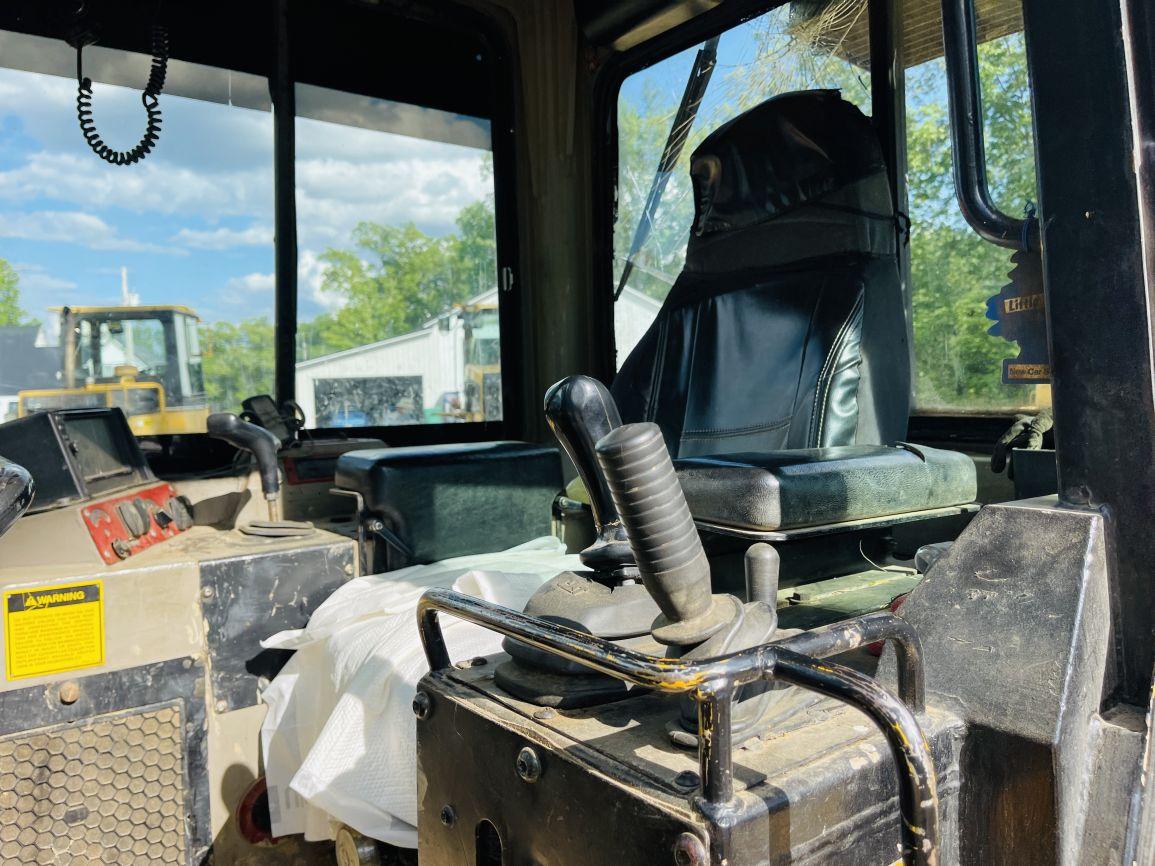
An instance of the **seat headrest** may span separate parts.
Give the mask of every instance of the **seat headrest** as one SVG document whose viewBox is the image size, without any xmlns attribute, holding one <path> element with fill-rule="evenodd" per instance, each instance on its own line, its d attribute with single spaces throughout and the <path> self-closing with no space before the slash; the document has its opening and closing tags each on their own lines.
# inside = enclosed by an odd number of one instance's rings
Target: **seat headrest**
<svg viewBox="0 0 1155 866">
<path fill-rule="evenodd" d="M 837 90 L 810 90 L 781 94 L 758 105 L 719 127 L 696 148 L 690 161 L 696 212 L 693 233 L 699 237 L 766 222 L 865 178 L 881 173 L 885 179 L 886 169 L 877 135 L 870 120 L 853 104 L 843 99 Z"/>
</svg>

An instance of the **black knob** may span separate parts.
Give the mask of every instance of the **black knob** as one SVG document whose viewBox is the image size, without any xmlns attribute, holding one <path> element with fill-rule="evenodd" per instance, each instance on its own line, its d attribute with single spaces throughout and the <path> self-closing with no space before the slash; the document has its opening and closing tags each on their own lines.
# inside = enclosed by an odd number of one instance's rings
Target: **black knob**
<svg viewBox="0 0 1155 866">
<path fill-rule="evenodd" d="M 599 381 L 585 375 L 575 375 L 562 380 L 548 390 L 545 397 L 545 414 L 550 427 L 575 466 L 589 496 L 598 535 L 597 541 L 581 553 L 582 563 L 598 571 L 612 571 L 633 562 L 625 532 L 605 479 L 598 465 L 595 447 L 597 442 L 622 424 L 616 404 L 607 388 Z"/>
<path fill-rule="evenodd" d="M 187 530 L 194 525 L 194 519 L 191 508 L 187 499 L 183 496 L 177 496 L 169 499 L 167 505 L 167 511 L 172 516 L 178 530 L 183 531 Z"/>
<path fill-rule="evenodd" d="M 134 538 L 138 538 L 144 535 L 148 529 L 148 522 L 147 511 L 143 515 L 134 501 L 121 502 L 117 507 L 118 514 L 128 533 Z"/>
</svg>

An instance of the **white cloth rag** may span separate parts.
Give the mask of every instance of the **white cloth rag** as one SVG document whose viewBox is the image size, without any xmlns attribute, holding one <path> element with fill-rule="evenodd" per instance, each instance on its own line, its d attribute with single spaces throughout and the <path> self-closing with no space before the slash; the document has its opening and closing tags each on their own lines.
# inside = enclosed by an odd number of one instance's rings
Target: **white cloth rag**
<svg viewBox="0 0 1155 866">
<path fill-rule="evenodd" d="M 428 671 L 416 624 L 416 604 L 425 589 L 445 586 L 519 611 L 540 585 L 562 571 L 580 568 L 580 562 L 554 537 L 544 537 L 501 553 L 469 556 L 350 580 L 314 611 L 306 628 L 278 633 L 261 645 L 297 651 L 262 695 L 269 709 L 261 731 L 273 834 L 304 834 L 310 840 L 333 838 L 334 819 L 372 838 L 403 847 L 417 847 L 416 728 L 411 707 L 417 682 Z M 500 651 L 501 635 L 444 615 L 440 623 L 454 661 Z"/>
</svg>

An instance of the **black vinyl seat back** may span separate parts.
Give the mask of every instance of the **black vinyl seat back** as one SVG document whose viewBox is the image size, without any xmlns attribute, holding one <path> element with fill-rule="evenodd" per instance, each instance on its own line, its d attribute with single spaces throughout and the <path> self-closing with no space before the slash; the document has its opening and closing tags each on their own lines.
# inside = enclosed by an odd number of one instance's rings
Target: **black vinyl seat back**
<svg viewBox="0 0 1155 866">
<path fill-rule="evenodd" d="M 656 421 L 675 457 L 895 442 L 905 436 L 911 395 L 908 327 L 896 253 L 896 225 L 887 173 L 872 122 L 835 90 L 787 93 L 768 100 L 716 129 L 690 158 L 696 214 L 687 249 L 685 266 L 651 327 L 624 363 L 611 389 L 624 421 Z"/>
</svg>

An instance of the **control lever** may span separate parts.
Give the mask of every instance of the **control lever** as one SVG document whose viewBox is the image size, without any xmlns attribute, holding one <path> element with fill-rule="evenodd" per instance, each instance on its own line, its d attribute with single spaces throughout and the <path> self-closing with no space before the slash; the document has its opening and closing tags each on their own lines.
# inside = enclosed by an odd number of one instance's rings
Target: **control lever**
<svg viewBox="0 0 1155 866">
<path fill-rule="evenodd" d="M 595 445 L 622 424 L 614 399 L 604 385 L 589 376 L 575 375 L 557 382 L 545 394 L 545 414 L 551 429 L 575 465 L 589 495 L 597 533 L 596 540 L 579 555 L 586 570 L 562 572 L 540 587 L 526 603 L 524 613 L 547 621 L 558 622 L 600 638 L 627 642 L 648 641 L 651 625 L 659 610 L 645 586 L 641 585 L 627 534 L 597 461 Z M 513 659 L 495 669 L 495 680 L 506 691 L 528 701 L 554 707 L 577 707 L 620 698 L 626 693 L 620 681 L 592 674 L 579 665 L 508 638 L 502 645 Z"/>
<path fill-rule="evenodd" d="M 226 442 L 239 450 L 252 454 L 257 461 L 263 493 L 267 504 L 269 521 L 277 523 L 280 519 L 279 499 L 280 485 L 278 454 L 281 442 L 276 435 L 261 427 L 242 420 L 234 413 L 214 413 L 207 418 L 207 431 L 210 436 Z"/>
<path fill-rule="evenodd" d="M 644 584 L 662 612 L 651 628 L 654 639 L 665 645 L 690 646 L 701 643 L 723 628 L 734 614 L 727 595 L 712 595 L 709 563 L 658 425 L 646 422 L 619 426 L 596 444 L 596 454 L 618 512 L 627 530 L 628 538 Z"/>
<path fill-rule="evenodd" d="M 650 628 L 653 639 L 669 648 L 667 655 L 685 660 L 710 659 L 771 642 L 777 629 L 776 600 L 779 557 L 770 546 L 755 546 L 746 558 L 749 601 L 744 603 L 733 595 L 712 593 L 710 566 L 658 425 L 649 422 L 619 426 L 596 444 L 596 453 L 615 504 L 625 526 L 643 584 L 661 611 Z M 757 733 L 784 693 L 762 681 L 743 688 L 729 730 L 738 742 Z M 684 732 L 697 730 L 697 707 L 692 699 L 683 699 L 680 723 Z M 670 736 L 675 743 L 683 742 L 682 732 L 671 727 Z"/>
<path fill-rule="evenodd" d="M 32 477 L 24 467 L 0 458 L 0 536 L 6 533 L 31 504 L 34 494 L 34 486 Z"/>
<path fill-rule="evenodd" d="M 597 533 L 596 541 L 580 553 L 582 564 L 595 571 L 609 573 L 634 564 L 626 533 L 605 480 L 598 468 L 595 447 L 597 442 L 623 423 L 612 395 L 602 383 L 588 376 L 576 375 L 565 378 L 550 387 L 545 396 L 545 416 L 554 434 L 574 464 L 589 496 Z"/>
</svg>

